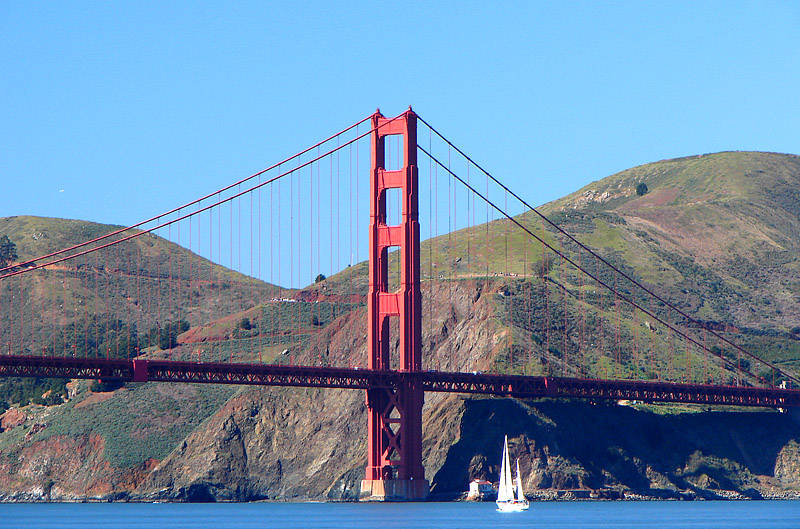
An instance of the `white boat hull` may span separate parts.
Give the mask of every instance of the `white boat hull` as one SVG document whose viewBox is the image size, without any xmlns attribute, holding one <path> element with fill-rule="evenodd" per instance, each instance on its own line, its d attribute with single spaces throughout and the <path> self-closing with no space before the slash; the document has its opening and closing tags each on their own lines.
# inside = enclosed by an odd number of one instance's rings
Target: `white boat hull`
<svg viewBox="0 0 800 529">
<path fill-rule="evenodd" d="M 529 501 L 520 502 L 516 501 L 510 502 L 501 502 L 496 502 L 498 512 L 520 512 L 529 509 Z"/>
</svg>

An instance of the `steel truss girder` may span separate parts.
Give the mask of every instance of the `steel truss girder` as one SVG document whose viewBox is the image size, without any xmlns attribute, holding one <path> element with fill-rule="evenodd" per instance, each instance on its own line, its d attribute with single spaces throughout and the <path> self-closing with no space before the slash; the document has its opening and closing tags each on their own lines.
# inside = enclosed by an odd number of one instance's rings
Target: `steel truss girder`
<svg viewBox="0 0 800 529">
<path fill-rule="evenodd" d="M 345 368 L 233 363 L 205 363 L 142 359 L 118 360 L 87 358 L 0 355 L 0 376 L 15 377 L 48 377 L 86 379 L 113 379 L 143 382 L 149 381 L 305 387 L 364 390 L 381 388 L 395 392 L 402 387 L 417 387 L 424 391 L 493 395 L 520 398 L 552 397 L 638 400 L 648 402 L 676 402 L 705 404 L 788 408 L 800 406 L 800 390 L 733 386 L 718 386 L 651 381 L 613 380 L 439 372 L 431 371 L 409 372 Z"/>
<path fill-rule="evenodd" d="M 800 406 L 800 391 L 774 388 L 764 388 L 741 386 L 719 386 L 651 381 L 590 379 L 459 373 L 427 373 L 421 384 L 425 391 L 484 394 L 522 398 L 548 397 L 591 398 L 653 402 L 676 402 L 721 405 L 776 407 Z"/>
</svg>

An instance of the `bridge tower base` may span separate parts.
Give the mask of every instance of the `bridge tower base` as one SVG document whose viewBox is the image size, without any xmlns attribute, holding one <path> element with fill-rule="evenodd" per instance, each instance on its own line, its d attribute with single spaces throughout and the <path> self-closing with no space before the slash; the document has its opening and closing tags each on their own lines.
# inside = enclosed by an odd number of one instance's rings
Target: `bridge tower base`
<svg viewBox="0 0 800 529">
<path fill-rule="evenodd" d="M 420 241 L 418 214 L 417 117 L 410 109 L 396 118 L 387 119 L 377 111 L 372 118 L 370 233 L 369 246 L 368 340 L 368 368 L 375 370 L 422 371 L 421 336 Z M 395 388 L 371 388 L 366 391 L 366 404 L 368 415 L 368 460 L 360 495 L 362 499 L 376 501 L 417 501 L 427 498 L 429 487 L 422 464 L 422 410 L 424 391 L 415 383 L 410 382 Z M 393 170 L 386 170 L 386 136 L 402 137 L 403 166 Z M 387 190 L 398 189 L 402 197 L 401 221 L 398 225 L 387 225 Z M 390 293 L 388 272 L 389 254 L 394 248 L 400 261 L 399 289 Z M 390 357 L 390 318 L 396 318 L 399 337 L 398 357 L 393 363 Z"/>
<path fill-rule="evenodd" d="M 429 484 L 427 480 L 403 480 L 399 479 L 379 480 L 368 480 L 366 479 L 361 481 L 361 493 L 359 499 L 361 501 L 396 502 L 411 501 L 421 501 L 426 499 L 429 493 Z"/>
</svg>

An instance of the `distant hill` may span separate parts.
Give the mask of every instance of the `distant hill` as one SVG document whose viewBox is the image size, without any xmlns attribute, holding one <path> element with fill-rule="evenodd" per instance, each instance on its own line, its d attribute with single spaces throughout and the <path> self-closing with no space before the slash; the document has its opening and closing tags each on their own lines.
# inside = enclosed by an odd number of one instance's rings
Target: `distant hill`
<svg viewBox="0 0 800 529">
<path fill-rule="evenodd" d="M 670 261 L 686 258 L 731 289 L 731 294 L 750 301 L 732 306 L 715 306 L 697 299 L 702 292 L 701 284 L 693 288 L 695 295 L 685 305 L 696 310 L 698 315 L 721 318 L 733 323 L 788 330 L 800 320 L 800 280 L 797 273 L 800 267 L 800 155 L 753 152 L 723 152 L 664 161 L 638 166 L 593 183 L 574 193 L 545 207 L 544 213 L 559 213 L 564 227 L 581 232 L 589 245 L 608 252 L 618 252 L 637 273 L 651 284 L 677 289 L 687 285 L 691 275 Z M 597 219 L 598 213 L 616 214 L 625 221 L 617 240 L 604 240 Z M 570 220 L 570 213 L 586 215 L 595 224 L 594 229 L 580 229 L 583 222 Z M 634 191 L 640 181 L 647 185 L 649 193 L 638 197 Z"/>
<path fill-rule="evenodd" d="M 542 211 L 589 246 L 596 249 L 699 320 L 724 323 L 737 329 L 727 336 L 767 359 L 796 369 L 800 364 L 800 345 L 797 327 L 800 321 L 800 155 L 753 152 L 724 152 L 662 161 L 636 167 L 605 178 L 544 207 Z M 646 183 L 649 192 L 639 197 L 634 190 L 639 183 Z"/>
<path fill-rule="evenodd" d="M 187 326 L 194 327 L 218 314 L 234 314 L 251 308 L 267 297 L 286 296 L 290 292 L 224 268 L 158 236 L 148 234 L 102 253 L 67 261 L 33 274 L 29 278 L 4 280 L 0 286 L 0 341 L 3 345 L 3 353 L 125 357 L 161 353 L 165 333 L 177 334 Z M 113 232 L 121 227 L 76 220 L 18 216 L 0 219 L 0 235 L 6 235 L 16 245 L 19 263 Z M 32 401 L 53 404 L 67 394 L 66 381 L 2 379 L 0 383 L 0 404 L 5 406 Z M 204 270 L 206 281 L 197 281 L 197 270 Z M 172 289 L 176 294 L 166 297 L 167 289 Z M 196 271 L 191 282 L 188 270 Z"/>
<path fill-rule="evenodd" d="M 23 302 L 35 307 L 66 303 L 67 308 L 74 305 L 77 317 L 102 313 L 149 325 L 159 318 L 163 321 L 185 319 L 192 325 L 209 320 L 214 315 L 248 309 L 267 292 L 277 295 L 281 292 L 278 288 L 212 263 L 182 247 L 153 234 L 146 234 L 118 246 L 61 263 L 48 270 L 53 280 L 45 275 L 39 281 L 52 287 L 23 292 Z M 7 235 L 16 245 L 21 262 L 110 233 L 121 227 L 76 220 L 20 216 L 0 218 L 0 235 Z M 137 306 L 137 288 L 141 297 L 157 305 Z M 169 286 L 177 292 L 170 298 L 161 292 Z M 62 279 L 67 282 L 56 289 L 53 285 Z M 176 295 L 180 284 L 180 296 Z"/>
</svg>

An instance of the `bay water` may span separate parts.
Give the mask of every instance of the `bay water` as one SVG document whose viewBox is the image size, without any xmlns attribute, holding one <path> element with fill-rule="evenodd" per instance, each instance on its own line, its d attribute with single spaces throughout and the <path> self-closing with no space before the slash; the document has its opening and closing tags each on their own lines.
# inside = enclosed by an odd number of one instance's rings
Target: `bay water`
<svg viewBox="0 0 800 529">
<path fill-rule="evenodd" d="M 529 511 L 521 513 L 497 513 L 494 503 L 457 502 L 453 503 L 366 504 L 340 503 L 265 503 L 193 504 L 94 503 L 78 504 L 0 504 L 0 529 L 36 529 L 40 528 L 73 529 L 126 528 L 135 529 L 178 528 L 194 529 L 263 528 L 377 529 L 396 528 L 410 529 L 427 528 L 502 528 L 651 529 L 800 529 L 800 501 L 709 501 L 687 502 L 664 501 L 660 502 L 552 502 L 532 503 Z"/>
</svg>

